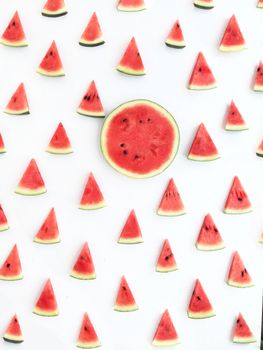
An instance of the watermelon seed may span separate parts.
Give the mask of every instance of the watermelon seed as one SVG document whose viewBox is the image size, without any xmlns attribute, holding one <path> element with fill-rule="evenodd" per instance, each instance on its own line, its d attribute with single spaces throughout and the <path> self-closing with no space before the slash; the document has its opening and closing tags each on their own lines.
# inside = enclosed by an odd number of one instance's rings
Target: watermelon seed
<svg viewBox="0 0 263 350">
<path fill-rule="evenodd" d="M 88 331 L 88 329 L 85 325 L 84 330 L 87 331 Z"/>
<path fill-rule="evenodd" d="M 199 71 L 200 72 L 202 72 L 202 68 L 200 66 Z"/>
<path fill-rule="evenodd" d="M 135 155 L 134 158 L 135 159 L 139 159 L 141 157 L 139 155 Z"/>
<path fill-rule="evenodd" d="M 12 264 L 8 263 L 7 263 L 6 267 L 9 268 L 10 268 L 10 265 Z"/>
<path fill-rule="evenodd" d="M 125 145 L 126 144 L 122 143 L 121 142 L 120 147 L 124 147 Z"/>
<path fill-rule="evenodd" d="M 123 152 L 124 155 L 127 155 L 128 153 L 127 149 L 126 151 L 125 149 Z"/>
<path fill-rule="evenodd" d="M 260 71 L 260 67 L 258 67 L 257 70 L 258 73 Z"/>
<path fill-rule="evenodd" d="M 209 231 L 209 228 L 206 224 L 205 229 L 207 231 Z"/>
<path fill-rule="evenodd" d="M 16 24 L 15 20 L 12 24 L 14 27 Z"/>
<path fill-rule="evenodd" d="M 128 121 L 127 118 L 125 118 L 121 121 L 126 122 Z"/>
<path fill-rule="evenodd" d="M 53 51 L 50 51 L 50 55 L 52 56 L 53 55 Z"/>
<path fill-rule="evenodd" d="M 236 322 L 238 324 L 240 321 L 238 318 Z"/>
<path fill-rule="evenodd" d="M 83 98 L 88 101 L 90 100 L 90 96 L 88 95 L 87 95 Z"/>
<path fill-rule="evenodd" d="M 138 58 L 140 55 L 140 53 L 138 51 L 137 54 Z"/>
<path fill-rule="evenodd" d="M 125 292 L 126 291 L 126 287 L 124 286 L 122 286 L 122 288 Z"/>
<path fill-rule="evenodd" d="M 200 300 L 202 299 L 198 296 L 197 295 L 197 300 L 201 301 Z"/>
<path fill-rule="evenodd" d="M 139 120 L 139 123 L 142 124 L 144 122 L 141 120 Z"/>
<path fill-rule="evenodd" d="M 177 22 L 177 28 L 181 27 L 180 26 Z"/>
</svg>

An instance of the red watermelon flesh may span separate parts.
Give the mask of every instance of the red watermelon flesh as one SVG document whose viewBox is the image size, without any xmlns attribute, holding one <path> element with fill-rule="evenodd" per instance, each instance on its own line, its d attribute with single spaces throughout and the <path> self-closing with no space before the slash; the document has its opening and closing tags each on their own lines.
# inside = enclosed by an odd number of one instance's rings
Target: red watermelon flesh
<svg viewBox="0 0 263 350">
<path fill-rule="evenodd" d="M 77 110 L 78 113 L 85 116 L 98 117 L 105 117 L 105 114 L 104 109 L 101 102 L 94 80 L 90 83 L 90 84 L 87 90 L 87 91 L 82 99 L 80 104 Z"/>
<path fill-rule="evenodd" d="M 188 87 L 189 89 L 194 90 L 204 90 L 211 89 L 216 87 L 216 81 L 214 76 L 202 52 L 199 52 L 191 75 L 189 80 Z"/>
<path fill-rule="evenodd" d="M 54 40 L 51 45 L 43 59 L 38 67 L 37 72 L 43 75 L 56 77 L 65 75 L 61 59 L 55 42 Z"/>
<path fill-rule="evenodd" d="M 159 207 L 157 211 L 157 214 L 163 216 L 175 216 L 182 215 L 186 213 L 181 197 L 175 184 L 173 179 L 170 179 L 170 180 L 161 200 Z"/>
<path fill-rule="evenodd" d="M 138 310 L 138 307 L 135 301 L 134 297 L 128 284 L 124 276 L 122 276 L 117 295 L 115 303 L 114 308 L 115 311 L 124 312 L 126 312 Z"/>
<path fill-rule="evenodd" d="M 67 133 L 62 123 L 60 122 L 56 130 L 51 139 L 47 148 L 47 152 L 55 154 L 68 154 L 73 152 Z"/>
<path fill-rule="evenodd" d="M 80 39 L 79 44 L 83 46 L 85 46 L 92 47 L 101 45 L 105 43 L 100 25 L 96 13 L 94 12 L 91 17 Z"/>
<path fill-rule="evenodd" d="M 262 140 L 257 149 L 256 154 L 257 156 L 262 157 L 263 157 L 263 140 Z"/>
<path fill-rule="evenodd" d="M 105 207 L 106 205 L 105 201 L 99 186 L 96 181 L 94 176 L 93 173 L 90 173 L 88 180 L 83 193 L 79 207 L 81 209 L 86 210 L 90 210 L 99 209 Z"/>
<path fill-rule="evenodd" d="M 0 205 L 0 232 L 3 231 L 7 230 L 9 229 L 9 225 L 4 211 L 2 207 L 2 205 Z"/>
<path fill-rule="evenodd" d="M 229 214 L 238 214 L 247 213 L 252 211 L 252 207 L 249 199 L 247 194 L 244 189 L 238 177 L 236 176 L 235 176 L 225 204 L 224 211 L 224 213 Z"/>
<path fill-rule="evenodd" d="M 179 48 L 183 48 L 186 46 L 182 30 L 180 25 L 179 20 L 176 20 L 170 32 L 165 41 L 165 44 L 170 47 Z"/>
<path fill-rule="evenodd" d="M 163 245 L 162 249 L 157 262 L 156 271 L 159 272 L 169 272 L 177 270 L 177 265 L 169 242 L 168 239 L 165 239 Z"/>
<path fill-rule="evenodd" d="M 253 88 L 255 92 L 256 91 L 260 91 L 259 92 L 263 91 L 263 63 L 260 61 L 256 71 L 256 74 Z"/>
<path fill-rule="evenodd" d="M 14 246 L 3 264 L 0 269 L 0 279 L 2 280 L 6 280 L 10 281 L 15 280 L 19 280 L 23 278 L 21 264 L 17 247 L 17 245 L 14 245 Z"/>
<path fill-rule="evenodd" d="M 199 250 L 209 251 L 222 249 L 226 247 L 218 229 L 213 220 L 211 215 L 207 214 L 204 219 L 197 239 L 196 244 L 196 248 Z"/>
<path fill-rule="evenodd" d="M 253 286 L 253 282 L 238 252 L 234 252 L 230 266 L 228 275 L 227 282 L 230 286 L 243 288 L 244 287 L 249 287 Z"/>
<path fill-rule="evenodd" d="M 145 5 L 144 0 L 119 0 L 118 3 L 117 8 L 120 12 L 121 11 L 131 12 L 144 10 L 146 8 Z"/>
<path fill-rule="evenodd" d="M 196 133 L 190 149 L 188 155 L 188 159 L 199 161 L 208 161 L 217 159 L 220 157 L 217 149 L 204 124 L 202 123 L 201 123 Z"/>
<path fill-rule="evenodd" d="M 84 313 L 84 314 L 80 331 L 79 336 L 77 342 L 77 347 L 84 348 L 95 348 L 101 346 L 101 344 L 93 325 L 87 313 Z"/>
<path fill-rule="evenodd" d="M 239 313 L 234 326 L 233 337 L 232 339 L 234 343 L 251 343 L 256 342 L 256 341 L 255 337 L 247 323 L 241 313 Z"/>
<path fill-rule="evenodd" d="M 188 308 L 188 317 L 191 318 L 198 319 L 211 317 L 216 315 L 211 304 L 199 280 L 197 278 L 195 285 L 190 301 Z"/>
<path fill-rule="evenodd" d="M 60 242 L 59 231 L 55 212 L 54 208 L 52 208 L 49 213 L 45 220 L 41 226 L 34 239 L 34 242 L 38 243 L 47 244 L 52 244 Z"/>
<path fill-rule="evenodd" d="M 86 242 L 83 247 L 74 265 L 70 275 L 75 278 L 84 280 L 95 279 L 96 275 L 92 257 L 89 248 L 88 243 Z"/>
<path fill-rule="evenodd" d="M 132 210 L 129 215 L 118 239 L 118 243 L 129 244 L 131 244 L 142 243 L 143 241 L 141 230 L 138 221 L 134 210 Z"/>
<path fill-rule="evenodd" d="M 179 338 L 168 310 L 165 310 L 160 320 L 153 339 L 152 344 L 154 346 L 162 347 L 165 346 L 174 346 L 180 343 Z"/>
<path fill-rule="evenodd" d="M 263 0 L 259 0 L 257 6 L 259 8 L 263 8 Z"/>
<path fill-rule="evenodd" d="M 242 116 L 237 107 L 233 101 L 231 101 L 226 117 L 225 130 L 236 131 L 238 131 L 247 130 L 248 128 L 245 121 Z"/>
<path fill-rule="evenodd" d="M 194 0 L 194 2 L 193 2 L 195 7 L 203 9 L 212 9 L 214 6 L 214 1 L 212 0 Z"/>
<path fill-rule="evenodd" d="M 5 45 L 15 47 L 23 47 L 28 45 L 23 28 L 18 12 L 16 11 L 9 23 L 7 27 L 1 37 L 0 42 Z"/>
<path fill-rule="evenodd" d="M 26 93 L 25 88 L 23 83 L 21 83 L 16 90 L 12 96 L 5 109 L 4 112 L 8 114 L 15 115 L 22 115 L 29 114 L 29 107 Z"/>
<path fill-rule="evenodd" d="M 67 11 L 65 5 L 64 0 L 47 0 L 47 1 L 44 6 L 41 13 L 42 13 L 43 16 L 52 17 L 57 17 L 62 16 L 67 14 Z"/>
<path fill-rule="evenodd" d="M 0 134 L 0 154 L 3 153 L 7 152 L 6 151 L 5 145 L 3 139 L 1 132 Z"/>
<path fill-rule="evenodd" d="M 245 49 L 246 45 L 245 40 L 241 31 L 235 15 L 233 15 L 230 19 L 226 28 L 223 36 L 221 40 L 219 49 L 222 51 L 229 52 L 240 51 Z"/>
<path fill-rule="evenodd" d="M 19 322 L 17 316 L 18 315 L 14 315 L 9 323 L 7 328 L 3 336 L 3 339 L 8 342 L 15 343 L 20 343 L 24 341 L 24 339 Z"/>
<path fill-rule="evenodd" d="M 57 316 L 59 312 L 58 313 L 58 308 L 57 303 L 52 284 L 51 283 L 50 279 L 48 279 L 44 286 L 44 287 L 37 301 L 33 311 L 36 314 L 42 316 Z"/>
<path fill-rule="evenodd" d="M 130 42 L 116 69 L 121 72 L 130 75 L 137 75 L 135 76 L 145 75 L 145 71 L 143 62 L 134 37 L 133 37 Z"/>
</svg>

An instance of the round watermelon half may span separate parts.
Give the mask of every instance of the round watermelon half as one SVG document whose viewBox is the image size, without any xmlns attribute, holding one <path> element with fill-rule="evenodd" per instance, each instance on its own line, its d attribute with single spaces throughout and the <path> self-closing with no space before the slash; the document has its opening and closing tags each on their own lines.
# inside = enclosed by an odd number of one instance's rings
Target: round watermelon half
<svg viewBox="0 0 263 350">
<path fill-rule="evenodd" d="M 10 21 L 7 27 L 1 37 L 0 40 L 1 43 L 7 46 L 16 47 L 21 47 L 28 46 L 28 45 L 22 25 L 18 12 L 16 11 L 14 15 Z"/>
<path fill-rule="evenodd" d="M 101 133 L 101 147 L 104 157 L 114 169 L 128 176 L 135 178 L 146 178 L 157 175 L 166 169 L 172 162 L 178 150 L 180 140 L 179 129 L 174 119 L 170 113 L 161 106 L 149 100 L 132 100 L 121 105 L 111 112 L 104 122 Z"/>
<path fill-rule="evenodd" d="M 193 3 L 195 7 L 203 9 L 210 9 L 214 8 L 214 4 L 213 0 L 194 0 L 194 2 Z"/>
<path fill-rule="evenodd" d="M 14 315 L 11 320 L 3 336 L 3 339 L 8 342 L 15 343 L 21 343 L 25 340 L 24 339 L 19 322 L 17 316 L 18 315 Z"/>
<path fill-rule="evenodd" d="M 146 8 L 145 5 L 144 0 L 119 0 L 118 3 L 117 8 L 119 11 L 132 12 L 141 11 L 145 9 Z"/>
<path fill-rule="evenodd" d="M 62 16 L 67 14 L 67 11 L 65 5 L 64 0 L 47 0 L 47 1 L 44 6 L 41 13 L 43 16 L 50 17 L 57 17 Z"/>
</svg>

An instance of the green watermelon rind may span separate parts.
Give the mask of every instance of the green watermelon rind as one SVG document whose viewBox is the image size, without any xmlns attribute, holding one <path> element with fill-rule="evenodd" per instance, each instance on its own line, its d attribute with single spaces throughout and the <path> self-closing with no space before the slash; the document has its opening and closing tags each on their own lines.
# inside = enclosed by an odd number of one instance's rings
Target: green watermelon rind
<svg viewBox="0 0 263 350">
<path fill-rule="evenodd" d="M 225 130 L 228 131 L 244 131 L 249 129 L 249 128 L 246 124 L 244 125 L 245 124 L 240 125 L 236 125 L 226 124 L 225 126 Z"/>
<path fill-rule="evenodd" d="M 37 73 L 38 73 L 44 76 L 55 77 L 61 77 L 65 76 L 65 73 L 63 69 L 60 69 L 56 71 L 48 71 L 43 69 L 39 67 L 37 69 Z"/>
<path fill-rule="evenodd" d="M 121 312 L 131 312 L 139 310 L 139 308 L 137 304 L 133 304 L 129 306 L 128 305 L 124 306 L 126 305 L 121 306 L 116 304 L 114 306 L 114 311 Z"/>
<path fill-rule="evenodd" d="M 211 90 L 217 88 L 217 84 L 215 82 L 214 84 L 204 85 L 188 84 L 187 89 L 190 90 L 196 91 Z"/>
<path fill-rule="evenodd" d="M 216 314 L 214 310 L 209 311 L 205 312 L 193 312 L 189 310 L 187 312 L 189 318 L 194 319 L 201 319 L 210 318 L 216 316 Z"/>
<path fill-rule="evenodd" d="M 44 245 L 55 244 L 60 243 L 61 241 L 61 239 L 59 237 L 55 239 L 42 240 L 36 237 L 33 240 L 33 242 Z"/>
<path fill-rule="evenodd" d="M 263 150 L 257 150 L 256 153 L 257 156 L 259 157 L 263 157 Z"/>
<path fill-rule="evenodd" d="M 7 222 L 6 224 L 4 224 L 0 225 L 0 232 L 3 232 L 9 229 L 10 228 Z"/>
<path fill-rule="evenodd" d="M 16 336 L 9 333 L 5 333 L 3 337 L 3 338 L 6 342 L 15 343 L 22 343 L 24 341 L 24 337 L 22 336 Z"/>
<path fill-rule="evenodd" d="M 5 113 L 9 115 L 26 115 L 30 114 L 30 113 L 29 109 L 19 110 L 21 111 L 17 110 L 13 110 L 5 108 L 7 109 L 4 110 L 4 114 Z"/>
<path fill-rule="evenodd" d="M 47 317 L 54 317 L 59 315 L 59 313 L 58 309 L 51 311 L 45 311 L 37 307 L 36 306 L 33 310 L 33 313 L 40 316 Z"/>
<path fill-rule="evenodd" d="M 253 211 L 252 207 L 245 209 L 234 209 L 224 208 L 223 213 L 231 215 L 238 215 L 250 213 Z"/>
<path fill-rule="evenodd" d="M 47 192 L 47 189 L 44 187 L 38 188 L 40 189 L 34 190 L 30 189 L 19 186 L 18 185 L 14 193 L 27 196 L 35 196 L 43 194 Z"/>
<path fill-rule="evenodd" d="M 57 148 L 49 146 L 48 146 L 46 150 L 47 153 L 58 155 L 67 155 L 73 153 L 73 149 L 71 147 L 61 148 Z"/>
<path fill-rule="evenodd" d="M 95 210 L 100 209 L 106 207 L 106 204 L 104 200 L 98 203 L 94 204 L 90 205 L 92 204 L 82 205 L 80 203 L 79 208 L 81 210 Z"/>
<path fill-rule="evenodd" d="M 22 280 L 24 278 L 23 274 L 18 274 L 20 275 L 8 276 L 0 275 L 0 280 L 7 281 L 13 281 Z"/>
<path fill-rule="evenodd" d="M 127 67 L 123 66 L 119 64 L 116 68 L 116 70 L 127 75 L 136 76 L 142 76 L 146 75 L 145 71 L 143 70 L 134 70 Z"/>
<path fill-rule="evenodd" d="M 95 272 L 91 274 L 83 274 L 79 273 L 76 271 L 72 270 L 70 274 L 70 277 L 80 280 L 92 280 L 96 279 L 96 274 Z"/>
<path fill-rule="evenodd" d="M 184 209 L 185 210 L 176 211 L 168 210 L 170 211 L 166 210 L 158 209 L 157 211 L 157 215 L 162 216 L 171 217 L 182 216 L 186 214 L 186 210 Z"/>
<path fill-rule="evenodd" d="M 85 47 L 95 47 L 103 45 L 105 42 L 106 41 L 102 38 L 98 39 L 94 41 L 90 41 L 82 40 L 80 38 L 79 42 L 79 45 Z"/>
<path fill-rule="evenodd" d="M 94 342 L 84 342 L 78 341 L 76 345 L 79 348 L 87 349 L 96 348 L 101 346 L 101 342 L 98 340 Z"/>
<path fill-rule="evenodd" d="M 179 344 L 180 344 L 180 340 L 177 338 L 178 339 L 170 340 L 161 340 L 159 341 L 155 339 L 152 341 L 152 345 L 158 347 L 166 347 L 175 346 Z"/>
<path fill-rule="evenodd" d="M 202 9 L 209 10 L 214 8 L 214 5 L 208 4 L 207 4 L 201 0 L 202 1 L 198 0 L 195 0 L 194 3 L 193 3 L 196 8 Z"/>
<path fill-rule="evenodd" d="M 43 9 L 41 13 L 44 17 L 51 17 L 55 18 L 56 17 L 60 17 L 66 15 L 68 13 L 65 7 L 62 8 L 56 11 L 50 11 Z"/>
<path fill-rule="evenodd" d="M 145 10 L 146 8 L 145 4 L 142 6 L 129 6 L 131 7 L 120 6 L 119 3 L 116 7 L 118 11 L 123 12 L 140 12 Z"/>
<path fill-rule="evenodd" d="M 196 242 L 195 245 L 196 249 L 202 251 L 216 251 L 224 249 L 226 247 L 223 241 L 221 244 L 214 244 L 212 245 L 204 244 Z"/>
<path fill-rule="evenodd" d="M 11 47 L 27 47 L 28 45 L 27 41 L 25 40 L 15 41 L 17 42 L 13 41 L 9 41 L 3 38 L 0 38 L 0 43 L 6 46 Z"/>
<path fill-rule="evenodd" d="M 254 287 L 254 284 L 251 280 L 251 283 L 247 284 L 249 283 L 241 283 L 229 280 L 226 281 L 226 282 L 229 286 L 239 288 L 249 288 Z"/>
<path fill-rule="evenodd" d="M 118 239 L 118 243 L 121 244 L 139 244 L 144 242 L 142 237 L 130 238 L 121 238 L 121 237 Z"/>
<path fill-rule="evenodd" d="M 187 157 L 189 160 L 196 161 L 204 162 L 213 161 L 221 158 L 219 154 L 212 155 L 208 156 L 199 156 L 191 154 L 188 154 L 188 157 Z"/>
<path fill-rule="evenodd" d="M 219 47 L 219 50 L 222 52 L 239 52 L 247 49 L 246 45 L 245 44 L 241 45 L 225 45 L 221 44 Z"/>
<path fill-rule="evenodd" d="M 166 39 L 165 43 L 167 47 L 179 49 L 182 49 L 186 47 L 186 45 L 184 41 L 178 41 L 167 39 Z"/>
<path fill-rule="evenodd" d="M 232 342 L 235 343 L 246 344 L 251 343 L 255 343 L 256 341 L 255 337 L 254 336 L 248 337 L 238 337 L 234 336 Z"/>
<path fill-rule="evenodd" d="M 162 273 L 166 273 L 173 272 L 178 270 L 178 267 L 177 266 L 171 267 L 167 267 L 165 268 L 159 265 L 157 265 L 156 268 L 156 272 Z"/>
<path fill-rule="evenodd" d="M 258 0 L 257 8 L 258 8 L 262 9 L 263 7 L 263 3 L 259 1 Z"/>
</svg>

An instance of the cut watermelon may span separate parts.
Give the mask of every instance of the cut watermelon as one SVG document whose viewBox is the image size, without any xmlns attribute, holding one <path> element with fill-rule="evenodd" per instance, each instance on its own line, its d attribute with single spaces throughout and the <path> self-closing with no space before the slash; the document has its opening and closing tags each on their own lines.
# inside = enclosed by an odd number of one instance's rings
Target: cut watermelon
<svg viewBox="0 0 263 350">
<path fill-rule="evenodd" d="M 250 287 L 254 285 L 250 275 L 249 274 L 238 252 L 236 250 L 233 255 L 229 270 L 227 281 L 228 285 L 235 287 L 239 287 L 242 288 L 246 287 Z"/>
<path fill-rule="evenodd" d="M 165 43 L 168 47 L 177 48 L 183 48 L 186 46 L 182 30 L 180 25 L 179 20 L 176 20 L 170 32 L 165 41 Z"/>
<path fill-rule="evenodd" d="M 160 320 L 153 339 L 152 344 L 154 346 L 163 347 L 170 346 L 174 346 L 180 343 L 179 338 L 168 310 L 166 309 L 162 316 Z"/>
<path fill-rule="evenodd" d="M 2 153 L 6 153 L 6 150 L 2 135 L 0 132 L 0 155 Z M 0 224 L 1 226 L 1 222 Z"/>
<path fill-rule="evenodd" d="M 204 124 L 202 122 L 199 126 L 197 131 L 188 154 L 188 159 L 198 161 L 208 161 L 215 160 L 219 158 L 220 158 L 218 151 Z"/>
<path fill-rule="evenodd" d="M 14 281 L 17 280 L 23 279 L 23 277 L 20 259 L 17 247 L 17 245 L 14 245 L 8 256 L 4 262 L 0 269 L 0 280 Z"/>
<path fill-rule="evenodd" d="M 118 239 L 118 243 L 127 244 L 131 244 L 142 243 L 143 241 L 141 230 L 134 210 L 132 210 L 129 215 Z"/>
<path fill-rule="evenodd" d="M 229 52 L 233 52 L 240 51 L 246 49 L 246 45 L 245 40 L 241 31 L 235 15 L 233 15 L 230 19 L 228 23 L 223 36 L 221 40 L 220 45 L 219 47 L 220 51 Z"/>
<path fill-rule="evenodd" d="M 34 239 L 34 242 L 44 244 L 52 244 L 60 242 L 59 231 L 55 212 L 54 208 L 52 208 L 36 235 Z"/>
<path fill-rule="evenodd" d="M 82 249 L 74 265 L 70 275 L 71 276 L 78 279 L 85 280 L 95 279 L 96 275 L 92 257 L 89 248 L 87 241 L 82 248 Z"/>
<path fill-rule="evenodd" d="M 170 179 L 167 188 L 166 188 L 158 208 L 157 213 L 158 215 L 165 216 L 177 216 L 182 215 L 186 213 L 181 197 L 178 191 L 173 179 Z"/>
<path fill-rule="evenodd" d="M 188 308 L 188 316 L 189 318 L 200 319 L 215 316 L 215 313 L 211 304 L 199 280 L 197 278 L 195 285 L 190 301 Z"/>
<path fill-rule="evenodd" d="M 4 211 L 2 207 L 2 205 L 0 205 L 0 232 L 4 231 L 9 229 L 9 225 Z"/>
<path fill-rule="evenodd" d="M 138 76 L 145 75 L 145 71 L 142 59 L 139 51 L 134 37 L 133 37 L 130 42 L 116 69 L 121 72 L 129 75 L 133 75 Z"/>
<path fill-rule="evenodd" d="M 209 251 L 217 250 L 225 248 L 225 245 L 223 240 L 218 229 L 215 224 L 210 214 L 207 214 L 204 219 L 196 242 L 196 247 L 198 250 Z"/>
<path fill-rule="evenodd" d="M 162 249 L 157 262 L 156 271 L 159 272 L 169 272 L 177 270 L 178 268 L 169 242 L 168 239 L 165 239 L 163 244 Z"/>
<path fill-rule="evenodd" d="M 239 313 L 234 326 L 233 336 L 232 341 L 235 343 L 252 343 L 256 342 L 256 341 L 255 337 L 241 313 Z"/>
<path fill-rule="evenodd" d="M 20 18 L 18 12 L 16 11 L 5 30 L 0 39 L 0 42 L 5 45 L 15 47 L 21 47 L 28 46 L 28 45 Z"/>
<path fill-rule="evenodd" d="M 36 162 L 33 158 L 28 165 L 17 187 L 15 191 L 15 193 L 23 195 L 38 195 L 42 194 L 46 192 L 46 187 L 39 170 Z"/>
<path fill-rule="evenodd" d="M 7 328 L 3 336 L 3 339 L 8 342 L 15 343 L 21 343 L 25 340 L 24 339 L 19 322 L 17 316 L 18 315 L 14 315 L 9 323 Z"/>
<path fill-rule="evenodd" d="M 232 131 L 238 131 L 247 130 L 248 128 L 245 121 L 242 116 L 238 109 L 233 101 L 231 101 L 229 108 L 227 112 L 226 117 L 225 130 Z"/>
<path fill-rule="evenodd" d="M 115 312 L 116 311 L 123 312 L 127 312 L 134 311 L 138 310 L 138 307 L 135 301 L 134 297 L 126 280 L 124 276 L 122 276 L 117 295 L 114 307 Z"/>
<path fill-rule="evenodd" d="M 235 176 L 225 204 L 224 211 L 224 213 L 229 214 L 238 214 L 247 213 L 252 211 L 252 207 L 249 199 L 238 177 L 236 176 Z"/>
<path fill-rule="evenodd" d="M 101 45 L 105 43 L 102 32 L 96 13 L 94 12 L 91 17 L 80 39 L 79 44 L 82 46 L 92 47 Z"/>
<path fill-rule="evenodd" d="M 258 0 L 257 8 L 258 7 L 259 8 L 263 8 L 263 0 Z"/>
<path fill-rule="evenodd" d="M 86 349 L 100 347 L 101 343 L 97 335 L 93 325 L 87 313 L 84 313 L 84 314 L 80 331 L 79 336 L 77 342 L 77 347 L 84 348 Z"/>
<path fill-rule="evenodd" d="M 64 0 L 47 0 L 41 12 L 43 16 L 52 17 L 57 17 L 62 16 L 67 14 L 67 11 L 65 5 Z"/>
<path fill-rule="evenodd" d="M 90 84 L 87 91 L 82 99 L 80 104 L 77 110 L 77 114 L 78 113 L 85 116 L 96 117 L 105 117 L 105 114 L 104 109 L 101 102 L 94 80 L 90 83 Z"/>
<path fill-rule="evenodd" d="M 170 165 L 176 154 L 179 146 L 180 138 L 178 126 L 171 114 L 159 105 L 151 101 L 145 100 L 135 100 L 124 103 L 111 112 L 104 122 L 101 134 L 101 146 L 104 156 L 111 166 L 120 172 L 128 176 L 138 178 L 144 178 L 154 176 L 160 173 Z"/>
<path fill-rule="evenodd" d="M 89 174 L 88 180 L 83 193 L 79 207 L 79 209 L 88 210 L 100 209 L 106 206 L 102 193 L 92 173 Z"/>
<path fill-rule="evenodd" d="M 132 12 L 144 10 L 146 8 L 145 5 L 144 0 L 119 0 L 118 3 L 117 8 L 119 11 Z"/>
<path fill-rule="evenodd" d="M 214 1 L 212 0 L 194 0 L 194 2 L 193 3 L 195 7 L 203 9 L 212 9 L 214 6 Z"/>
<path fill-rule="evenodd" d="M 61 59 L 55 42 L 54 40 L 51 45 L 43 59 L 38 67 L 37 72 L 43 75 L 47 76 L 56 77 L 63 76 L 65 75 Z"/>
<path fill-rule="evenodd" d="M 48 279 L 45 284 L 43 289 L 40 295 L 34 308 L 33 313 L 37 314 L 37 315 L 50 317 L 53 316 L 57 316 L 59 313 L 56 299 L 52 285 L 50 279 Z"/>
<path fill-rule="evenodd" d="M 263 140 L 262 140 L 257 149 L 256 154 L 257 156 L 262 157 L 263 157 Z"/>
<path fill-rule="evenodd" d="M 29 108 L 26 93 L 25 88 L 23 83 L 21 83 L 16 90 L 12 96 L 5 109 L 4 112 L 8 114 L 15 115 L 22 115 L 29 114 Z"/>
<path fill-rule="evenodd" d="M 256 71 L 256 74 L 254 83 L 253 88 L 254 91 L 262 92 L 263 90 L 263 63 L 260 61 Z"/>
<path fill-rule="evenodd" d="M 189 80 L 188 87 L 189 89 L 194 90 L 206 90 L 216 88 L 216 81 L 214 76 L 202 52 L 199 52 L 191 75 Z"/>
<path fill-rule="evenodd" d="M 54 154 L 69 154 L 73 152 L 68 136 L 64 127 L 62 123 L 60 122 L 56 130 L 51 139 L 47 148 L 47 152 Z"/>
</svg>

